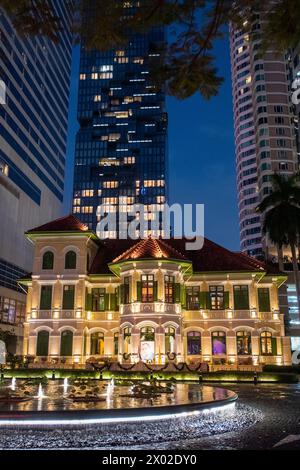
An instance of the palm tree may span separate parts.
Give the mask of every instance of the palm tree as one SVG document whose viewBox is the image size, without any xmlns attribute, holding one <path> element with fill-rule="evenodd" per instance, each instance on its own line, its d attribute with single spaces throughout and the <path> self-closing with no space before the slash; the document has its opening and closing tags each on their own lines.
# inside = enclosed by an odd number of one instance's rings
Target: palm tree
<svg viewBox="0 0 300 470">
<path fill-rule="evenodd" d="M 277 174 L 273 174 L 271 178 L 272 182 L 272 193 L 265 197 L 256 209 L 260 213 L 264 214 L 263 229 L 263 233 L 268 234 L 270 241 L 277 246 L 278 252 L 279 268 L 283 271 L 283 259 L 282 252 L 283 246 L 289 246 L 291 250 L 293 269 L 296 288 L 299 314 L 300 316 L 300 291 L 299 272 L 297 256 L 297 247 L 299 243 L 300 231 L 300 188 L 298 184 L 300 180 L 300 172 L 298 172 L 289 177 Z"/>
</svg>

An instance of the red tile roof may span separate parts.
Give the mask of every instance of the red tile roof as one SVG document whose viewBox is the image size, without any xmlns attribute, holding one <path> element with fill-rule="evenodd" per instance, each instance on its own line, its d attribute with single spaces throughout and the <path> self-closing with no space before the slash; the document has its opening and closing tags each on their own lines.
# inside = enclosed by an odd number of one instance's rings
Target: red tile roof
<svg viewBox="0 0 300 470">
<path fill-rule="evenodd" d="M 79 231 L 83 232 L 88 231 L 88 227 L 79 221 L 74 215 L 70 214 L 70 215 L 54 220 L 35 228 L 31 229 L 26 233 L 45 232 L 70 232 Z"/>
<path fill-rule="evenodd" d="M 242 253 L 236 253 L 226 249 L 207 239 L 204 240 L 204 244 L 202 250 L 186 250 L 185 246 L 187 239 L 178 239 L 158 240 L 150 239 L 137 241 L 131 240 L 107 240 L 102 242 L 100 246 L 90 269 L 90 274 L 110 274 L 108 264 L 133 259 L 169 258 L 184 261 L 191 261 L 193 265 L 193 272 L 254 272 L 265 271 L 280 274 L 276 267 L 267 265 Z"/>
<path fill-rule="evenodd" d="M 140 240 L 135 244 L 123 253 L 113 260 L 113 264 L 122 261 L 134 259 L 142 259 L 155 258 L 160 259 L 164 258 L 169 259 L 183 260 L 187 261 L 187 258 L 181 253 L 173 247 L 169 245 L 162 239 L 157 239 L 149 237 L 149 238 Z"/>
</svg>

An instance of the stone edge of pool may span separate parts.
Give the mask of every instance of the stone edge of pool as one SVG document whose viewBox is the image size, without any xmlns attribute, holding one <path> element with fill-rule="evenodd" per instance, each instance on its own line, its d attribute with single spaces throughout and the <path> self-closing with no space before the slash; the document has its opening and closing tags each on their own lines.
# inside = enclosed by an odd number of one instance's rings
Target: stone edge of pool
<svg viewBox="0 0 300 470">
<path fill-rule="evenodd" d="M 10 421 L 12 425 L 18 426 L 18 422 L 37 421 L 45 419 L 50 420 L 58 420 L 63 422 L 64 420 L 71 421 L 100 420 L 122 418 L 135 418 L 148 417 L 160 415 L 164 416 L 185 413 L 191 413 L 195 411 L 207 410 L 215 408 L 222 407 L 235 402 L 238 398 L 238 394 L 232 391 L 226 390 L 231 393 L 228 397 L 221 399 L 211 401 L 199 402 L 180 404 L 143 407 L 97 410 L 78 410 L 44 411 L 10 411 L 0 412 L 0 427 L 6 422 Z"/>
</svg>

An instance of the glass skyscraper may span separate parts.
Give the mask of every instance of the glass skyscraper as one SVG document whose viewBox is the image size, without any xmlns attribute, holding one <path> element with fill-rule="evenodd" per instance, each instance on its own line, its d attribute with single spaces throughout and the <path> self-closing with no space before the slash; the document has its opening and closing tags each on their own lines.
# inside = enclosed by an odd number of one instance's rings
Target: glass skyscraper
<svg viewBox="0 0 300 470">
<path fill-rule="evenodd" d="M 0 8 L 0 77 L 2 89 L 0 107 L 0 217 L 1 221 L 0 242 L 0 325 L 20 325 L 25 317 L 25 295 L 17 284 L 16 280 L 32 269 L 32 247 L 24 238 L 25 231 L 61 215 L 64 192 L 65 167 L 71 66 L 72 46 L 71 24 L 72 18 L 72 2 L 62 2 L 58 0 L 49 0 L 55 16 L 59 17 L 61 21 L 60 41 L 57 45 L 45 37 L 23 38 L 17 34 L 5 13 Z"/>
<path fill-rule="evenodd" d="M 163 28 L 155 28 L 146 34 L 135 34 L 130 37 L 127 46 L 106 52 L 90 51 L 81 46 L 79 91 L 78 104 L 78 119 L 80 126 L 77 136 L 75 161 L 73 213 L 90 228 L 96 230 L 97 226 L 97 206 L 104 205 L 105 213 L 119 213 L 120 210 L 130 209 L 134 203 L 145 204 L 147 209 L 159 212 L 167 198 L 167 115 L 165 107 L 165 94 L 151 83 L 149 71 L 150 63 L 160 60 L 160 52 L 165 42 L 165 32 Z M 106 232 L 100 235 L 114 238 L 119 234 Z M 122 208 L 118 208 L 119 198 L 122 198 Z"/>
</svg>

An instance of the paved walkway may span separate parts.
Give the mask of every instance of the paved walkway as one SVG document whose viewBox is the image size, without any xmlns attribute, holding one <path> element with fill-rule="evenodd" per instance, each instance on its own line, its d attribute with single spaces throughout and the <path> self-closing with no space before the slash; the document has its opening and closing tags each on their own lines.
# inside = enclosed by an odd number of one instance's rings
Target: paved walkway
<svg viewBox="0 0 300 470">
<path fill-rule="evenodd" d="M 286 385 L 265 384 L 256 386 L 251 384 L 237 384 L 233 385 L 223 384 L 228 388 L 235 391 L 239 394 L 239 401 L 245 404 L 260 410 L 264 416 L 262 420 L 253 426 L 242 431 L 228 433 L 195 440 L 166 443 L 156 446 L 156 449 L 180 449 L 184 450 L 195 449 L 266 449 L 300 449 L 300 384 Z"/>
</svg>

